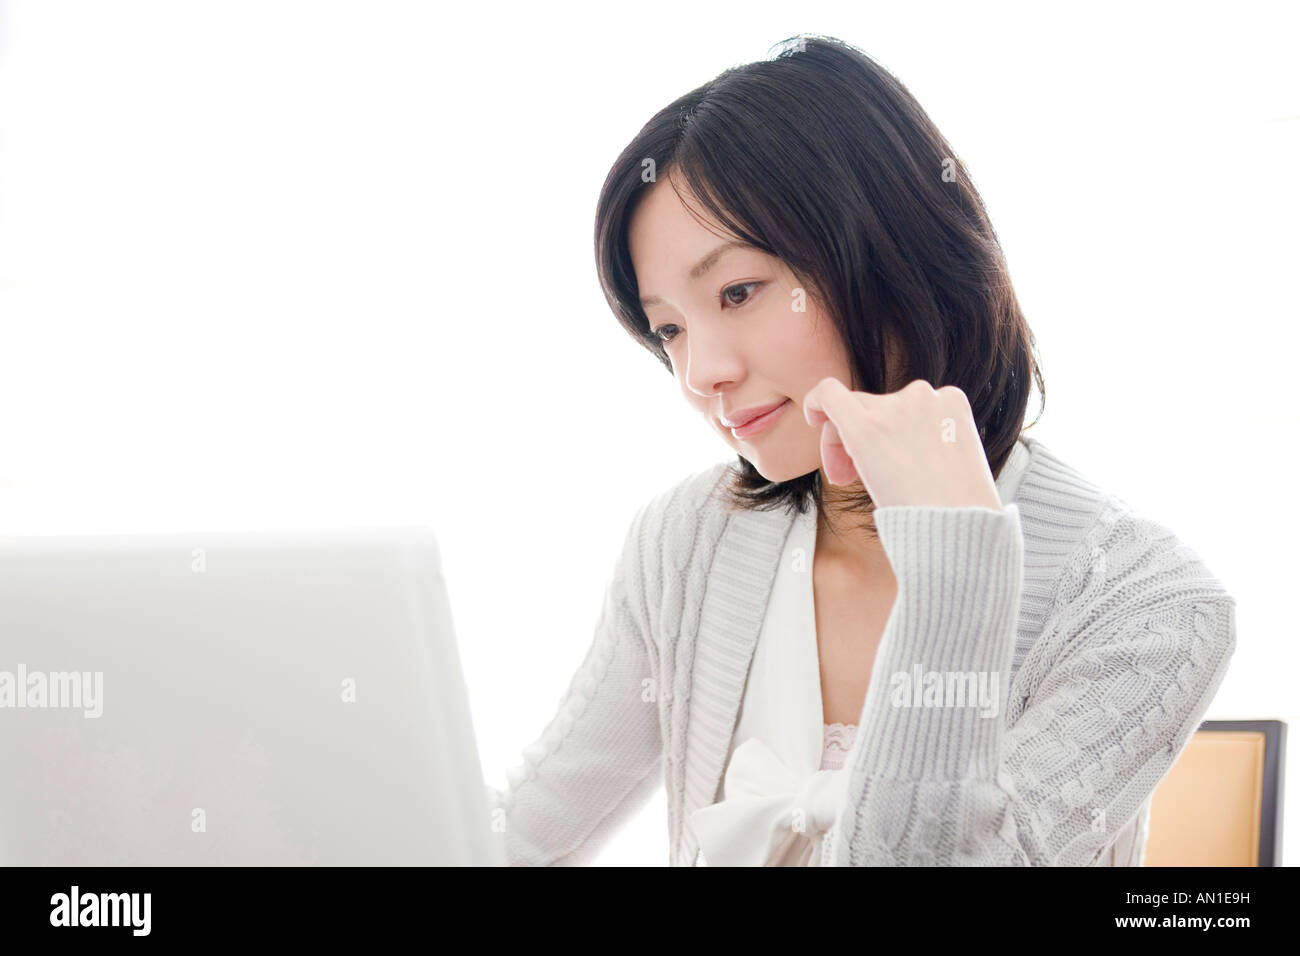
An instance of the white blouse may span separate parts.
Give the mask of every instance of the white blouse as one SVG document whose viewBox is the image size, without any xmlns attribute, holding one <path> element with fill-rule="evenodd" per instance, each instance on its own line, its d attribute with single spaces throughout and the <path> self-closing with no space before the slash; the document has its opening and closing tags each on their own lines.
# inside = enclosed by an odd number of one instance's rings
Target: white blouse
<svg viewBox="0 0 1300 956">
<path fill-rule="evenodd" d="M 752 661 L 736 730 L 729 749 L 723 800 L 691 815 L 705 865 L 760 866 L 820 865 L 822 837 L 833 823 L 844 779 L 841 767 L 851 755 L 855 724 L 824 723 L 812 575 L 816 538 L 816 510 L 811 509 L 795 518 L 783 552 Z M 996 483 L 1001 504 L 1011 504 L 1030 456 L 1022 439 L 1016 443 Z"/>
</svg>

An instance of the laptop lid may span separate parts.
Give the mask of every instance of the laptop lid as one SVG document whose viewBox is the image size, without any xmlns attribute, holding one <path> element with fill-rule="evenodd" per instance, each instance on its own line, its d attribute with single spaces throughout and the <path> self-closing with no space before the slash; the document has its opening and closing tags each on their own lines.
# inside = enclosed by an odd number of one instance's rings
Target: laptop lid
<svg viewBox="0 0 1300 956">
<path fill-rule="evenodd" d="M 437 546 L 433 532 L 419 528 L 360 531 L 31 537 L 0 539 L 0 762 L 7 780 L 0 790 L 0 863 L 12 865 L 501 865 L 501 843 L 491 835 L 488 804 Z"/>
</svg>

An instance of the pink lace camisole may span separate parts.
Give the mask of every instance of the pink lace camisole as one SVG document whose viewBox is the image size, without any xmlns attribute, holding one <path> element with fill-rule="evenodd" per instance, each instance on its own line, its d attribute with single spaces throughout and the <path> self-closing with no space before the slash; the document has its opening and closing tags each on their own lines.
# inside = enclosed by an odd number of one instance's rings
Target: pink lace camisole
<svg viewBox="0 0 1300 956">
<path fill-rule="evenodd" d="M 836 723 L 829 724 L 823 723 L 823 746 L 820 770 L 837 770 L 841 768 L 847 755 L 853 744 L 857 727 L 853 724 Z"/>
</svg>

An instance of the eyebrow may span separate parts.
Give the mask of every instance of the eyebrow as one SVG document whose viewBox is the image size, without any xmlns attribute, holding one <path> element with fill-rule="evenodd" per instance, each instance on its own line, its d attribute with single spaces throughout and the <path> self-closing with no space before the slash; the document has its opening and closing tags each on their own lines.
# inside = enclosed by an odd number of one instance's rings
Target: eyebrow
<svg viewBox="0 0 1300 956">
<path fill-rule="evenodd" d="M 750 244 L 739 240 L 731 240 L 721 244 L 701 258 L 689 272 L 689 277 L 692 281 L 697 280 L 710 270 L 726 252 L 736 248 L 751 248 Z M 663 303 L 660 297 L 651 295 L 640 298 L 640 305 L 644 308 Z"/>
</svg>

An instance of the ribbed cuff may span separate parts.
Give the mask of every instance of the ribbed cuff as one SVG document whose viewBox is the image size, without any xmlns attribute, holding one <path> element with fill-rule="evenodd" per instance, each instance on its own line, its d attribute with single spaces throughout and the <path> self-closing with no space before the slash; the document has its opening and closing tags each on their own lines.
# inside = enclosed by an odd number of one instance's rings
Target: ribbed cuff
<svg viewBox="0 0 1300 956">
<path fill-rule="evenodd" d="M 875 524 L 898 583 L 897 599 L 882 638 L 860 724 L 857 766 L 871 776 L 902 779 L 961 779 L 996 775 L 1022 584 L 1024 546 L 1018 506 L 1009 503 L 1002 510 L 974 507 L 893 506 L 875 509 Z"/>
</svg>

